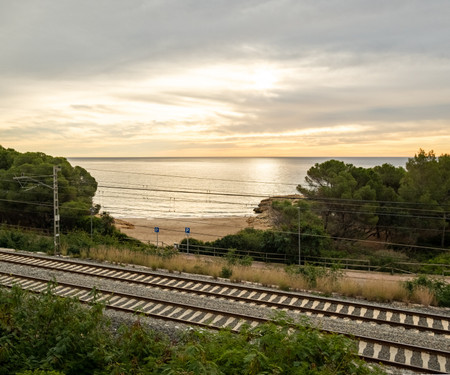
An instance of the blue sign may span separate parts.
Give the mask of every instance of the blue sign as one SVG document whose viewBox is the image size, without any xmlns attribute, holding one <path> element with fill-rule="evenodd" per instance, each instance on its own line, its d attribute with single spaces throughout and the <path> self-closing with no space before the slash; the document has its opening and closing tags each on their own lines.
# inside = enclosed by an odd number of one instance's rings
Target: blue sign
<svg viewBox="0 0 450 375">
<path fill-rule="evenodd" d="M 185 233 L 188 234 L 190 233 L 190 228 L 189 227 L 185 227 Z"/>
<path fill-rule="evenodd" d="M 154 227 L 154 232 L 157 233 L 159 232 L 159 227 Z"/>
</svg>

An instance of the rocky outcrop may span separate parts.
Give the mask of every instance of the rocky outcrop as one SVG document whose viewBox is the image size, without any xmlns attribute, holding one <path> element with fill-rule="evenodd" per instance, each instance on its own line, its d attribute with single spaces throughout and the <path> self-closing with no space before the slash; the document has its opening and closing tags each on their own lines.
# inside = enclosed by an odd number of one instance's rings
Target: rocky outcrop
<svg viewBox="0 0 450 375">
<path fill-rule="evenodd" d="M 275 196 L 262 200 L 259 204 L 253 211 L 258 215 L 249 219 L 249 224 L 255 224 L 257 223 L 272 227 L 272 226 L 276 225 L 278 215 L 276 211 L 272 207 L 273 202 L 276 201 L 290 200 L 294 204 L 300 199 L 302 198 L 302 195 L 296 194 L 291 195 Z"/>
</svg>

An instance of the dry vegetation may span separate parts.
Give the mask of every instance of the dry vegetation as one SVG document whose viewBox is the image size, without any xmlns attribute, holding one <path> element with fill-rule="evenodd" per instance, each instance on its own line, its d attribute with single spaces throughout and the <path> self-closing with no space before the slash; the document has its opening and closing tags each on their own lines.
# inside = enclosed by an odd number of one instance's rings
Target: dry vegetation
<svg viewBox="0 0 450 375">
<path fill-rule="evenodd" d="M 243 281 L 257 283 L 267 286 L 273 286 L 283 290 L 312 291 L 323 293 L 327 295 L 337 294 L 350 297 L 367 299 L 371 301 L 388 302 L 396 301 L 420 304 L 427 306 L 434 303 L 434 295 L 426 288 L 419 289 L 410 296 L 400 281 L 382 280 L 354 280 L 344 276 L 328 275 L 322 276 L 318 275 L 315 279 L 314 285 L 300 274 L 293 274 L 288 272 L 282 266 L 274 265 L 255 265 L 249 266 L 231 265 L 224 259 L 212 258 L 181 254 L 166 257 L 158 255 L 151 255 L 129 250 L 123 250 L 107 247 L 103 247 L 95 249 L 91 249 L 89 254 L 85 253 L 81 257 L 105 261 L 116 264 L 131 264 L 148 267 L 154 270 L 158 269 L 167 270 L 168 272 L 189 273 L 211 276 L 215 278 L 221 277 L 224 268 L 231 270 L 230 280 L 234 282 Z"/>
</svg>

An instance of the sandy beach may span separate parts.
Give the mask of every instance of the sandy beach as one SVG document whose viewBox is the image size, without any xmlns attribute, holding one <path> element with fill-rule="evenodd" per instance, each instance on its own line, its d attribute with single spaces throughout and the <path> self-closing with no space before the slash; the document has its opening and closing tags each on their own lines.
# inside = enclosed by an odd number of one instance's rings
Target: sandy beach
<svg viewBox="0 0 450 375">
<path fill-rule="evenodd" d="M 189 237 L 205 241 L 212 241 L 227 235 L 236 233 L 243 229 L 250 227 L 257 229 L 266 229 L 270 228 L 268 222 L 260 217 L 254 216 L 249 217 L 197 218 L 152 219 L 131 218 L 115 219 L 116 227 L 126 234 L 145 242 L 149 242 L 155 244 L 158 239 L 159 245 L 172 245 L 179 242 L 186 237 L 185 228 L 190 228 L 190 232 Z M 158 237 L 155 231 L 155 227 L 159 228 Z"/>
<path fill-rule="evenodd" d="M 266 230 L 273 227 L 276 216 L 272 207 L 273 200 L 282 200 L 288 198 L 294 202 L 301 196 L 297 195 L 287 195 L 285 196 L 276 196 L 262 200 L 256 210 L 256 215 L 237 217 L 193 218 L 161 218 L 155 219 L 127 218 L 115 219 L 115 223 L 116 227 L 126 234 L 145 242 L 149 242 L 155 244 L 158 240 L 158 245 L 172 245 L 180 242 L 186 237 L 185 228 L 190 228 L 189 238 L 193 238 L 204 241 L 212 241 L 230 234 L 234 234 L 246 228 L 250 228 Z M 159 228 L 158 236 L 155 231 L 155 227 Z"/>
</svg>

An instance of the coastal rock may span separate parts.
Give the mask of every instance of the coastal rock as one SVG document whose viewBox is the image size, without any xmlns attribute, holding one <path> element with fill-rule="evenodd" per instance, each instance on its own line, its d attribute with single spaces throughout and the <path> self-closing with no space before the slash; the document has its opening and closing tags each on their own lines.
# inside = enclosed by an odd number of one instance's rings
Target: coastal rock
<svg viewBox="0 0 450 375">
<path fill-rule="evenodd" d="M 304 197 L 299 194 L 293 194 L 291 195 L 287 195 L 275 196 L 264 199 L 259 203 L 258 207 L 255 207 L 253 211 L 257 214 L 257 216 L 249 219 L 252 223 L 262 222 L 266 225 L 272 226 L 276 224 L 278 216 L 277 212 L 272 208 L 273 202 L 276 201 L 290 200 L 294 204 L 300 199 Z"/>
</svg>

